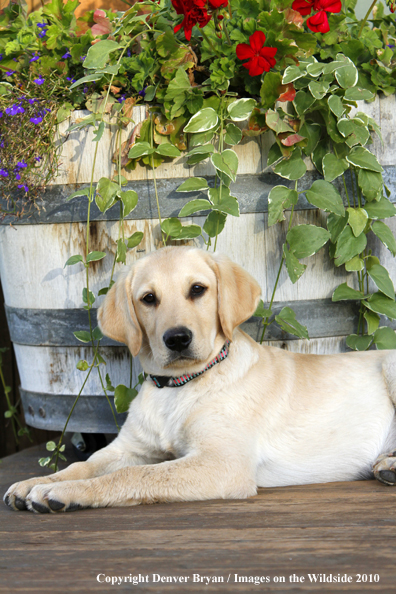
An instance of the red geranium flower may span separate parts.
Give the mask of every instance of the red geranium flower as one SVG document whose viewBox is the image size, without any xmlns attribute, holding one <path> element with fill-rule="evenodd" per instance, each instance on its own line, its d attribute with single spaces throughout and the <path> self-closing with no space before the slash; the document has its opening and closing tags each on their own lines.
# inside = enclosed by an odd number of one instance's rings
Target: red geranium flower
<svg viewBox="0 0 396 594">
<path fill-rule="evenodd" d="M 323 10 L 327 12 L 335 13 L 339 13 L 342 9 L 342 5 L 341 0 L 314 0 L 314 10 L 319 11 Z"/>
<path fill-rule="evenodd" d="M 206 0 L 172 0 L 173 6 L 178 14 L 183 14 L 184 18 L 182 22 L 173 29 L 176 34 L 183 26 L 186 39 L 190 41 L 193 27 L 197 24 L 202 28 L 210 21 L 211 17 L 212 16 L 207 14 Z"/>
<path fill-rule="evenodd" d="M 268 72 L 276 63 L 274 57 L 277 51 L 277 48 L 269 47 L 263 47 L 266 39 L 265 34 L 261 31 L 257 31 L 249 37 L 249 44 L 238 44 L 236 48 L 237 57 L 241 60 L 246 59 L 250 59 L 242 65 L 247 68 L 251 76 L 261 75 L 264 71 Z"/>
<path fill-rule="evenodd" d="M 228 0 L 209 0 L 209 2 L 210 6 L 214 9 L 225 8 L 228 4 Z"/>
<path fill-rule="evenodd" d="M 321 10 L 310 17 L 307 21 L 307 25 L 310 30 L 316 33 L 318 32 L 323 34 L 328 32 L 330 29 L 327 16 L 325 10 Z"/>
<path fill-rule="evenodd" d="M 306 16 L 310 14 L 312 9 L 314 5 L 314 0 L 294 0 L 293 4 L 292 5 L 292 9 L 299 12 L 302 16 Z"/>
</svg>

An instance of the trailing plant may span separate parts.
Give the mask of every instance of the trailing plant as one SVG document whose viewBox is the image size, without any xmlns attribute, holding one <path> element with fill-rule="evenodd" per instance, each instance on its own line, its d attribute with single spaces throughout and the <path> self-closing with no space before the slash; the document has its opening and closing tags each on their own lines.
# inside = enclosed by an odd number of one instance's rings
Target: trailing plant
<svg viewBox="0 0 396 594">
<path fill-rule="evenodd" d="M 77 3 L 54 0 L 28 17 L 19 5 L 10 5 L 1 17 L 8 30 L 0 30 L 3 82 L 0 86 L 2 106 L 32 121 L 20 93 L 30 93 L 35 80 L 59 78 L 51 96 L 55 102 L 58 123 L 74 108 L 87 107 L 89 113 L 70 127 L 68 132 L 93 127 L 94 158 L 90 184 L 77 190 L 68 199 L 87 198 L 86 253 L 70 256 L 66 266 L 85 266 L 86 280 L 82 295 L 89 322 L 89 330 L 75 330 L 74 337 L 93 348 L 92 362 L 81 360 L 76 367 L 86 374 L 80 393 L 95 368 L 105 394 L 114 393 L 117 412 L 126 412 L 144 376 L 132 387 L 132 372 L 129 386 L 113 386 L 110 376 L 102 371 L 105 363 L 100 346 L 100 328 L 93 327 L 92 312 L 95 301 L 112 286 L 116 263 L 125 263 L 127 251 L 142 242 L 141 232 L 126 237 L 124 220 L 138 204 L 138 193 L 126 188 L 125 172 L 132 172 L 139 162 L 152 172 L 162 243 L 194 240 L 214 249 L 229 216 L 239 217 L 239 203 L 232 189 L 238 172 L 238 156 L 234 148 L 244 140 L 270 132 L 274 138 L 266 166 L 285 181 L 273 187 L 268 198 L 268 226 L 283 222 L 290 211 L 276 280 L 268 307 L 261 303 L 256 313 L 263 321 L 261 341 L 272 322 L 302 339 L 310 336 L 289 306 L 274 316 L 273 307 L 280 275 L 284 265 L 293 284 L 304 274 L 307 266 L 303 261 L 327 245 L 335 266 L 356 273 L 353 284 L 342 283 L 333 293 L 333 301 L 351 299 L 360 302 L 358 329 L 346 341 L 351 349 L 396 348 L 396 334 L 390 327 L 380 326 L 382 314 L 396 320 L 395 290 L 388 272 L 366 244 L 374 234 L 395 256 L 396 240 L 384 220 L 396 214 L 383 178 L 383 168 L 367 147 L 380 130 L 376 122 L 362 111 L 358 101 L 373 101 L 377 93 L 392 95 L 396 90 L 395 24 L 393 15 L 385 15 L 383 5 L 374 1 L 362 22 L 354 15 L 355 0 L 167 0 L 138 2 L 124 12 L 94 11 L 77 21 L 73 13 Z M 94 295 L 89 286 L 92 263 L 107 257 L 104 252 L 90 251 L 89 223 L 93 201 L 102 213 L 112 208 L 119 209 L 119 232 L 108 285 Z M 213 167 L 213 176 L 187 178 L 176 191 L 192 196 L 176 217 L 162 219 L 155 171 L 161 163 L 183 156 L 190 167 L 207 160 Z M 98 144 L 108 126 L 116 128 L 115 174 L 94 183 Z M 294 224 L 294 208 L 307 204 L 326 213 L 326 226 Z M 149 116 L 125 139 L 125 127 L 132 123 L 133 107 L 144 101 Z M 63 450 L 62 436 L 58 444 L 49 442 L 50 455 L 40 462 L 56 469 Z M 13 183 L 22 168 L 15 161 L 1 161 Z M 206 218 L 202 226 L 183 221 L 198 213 Z"/>
<path fill-rule="evenodd" d="M 0 381 L 4 394 L 8 408 L 4 413 L 4 417 L 10 420 L 14 436 L 15 442 L 17 445 L 19 442 L 19 437 L 26 435 L 32 443 L 31 433 L 28 427 L 24 426 L 20 421 L 18 412 L 19 402 L 13 405 L 10 396 L 12 390 L 11 387 L 6 385 L 5 377 L 3 371 L 3 355 L 7 350 L 7 348 L 0 348 Z"/>
</svg>

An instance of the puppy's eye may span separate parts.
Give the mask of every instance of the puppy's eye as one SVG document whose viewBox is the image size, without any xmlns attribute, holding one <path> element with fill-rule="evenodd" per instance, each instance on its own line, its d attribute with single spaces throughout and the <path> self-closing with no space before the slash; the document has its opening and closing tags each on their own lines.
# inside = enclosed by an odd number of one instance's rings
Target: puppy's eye
<svg viewBox="0 0 396 594">
<path fill-rule="evenodd" d="M 206 290 L 206 287 L 203 286 L 198 284 L 196 284 L 191 287 L 190 294 L 192 298 L 202 295 Z"/>
<path fill-rule="evenodd" d="M 146 304 L 153 305 L 156 303 L 156 298 L 154 294 L 152 293 L 147 293 L 142 299 L 142 301 L 146 303 Z"/>
</svg>

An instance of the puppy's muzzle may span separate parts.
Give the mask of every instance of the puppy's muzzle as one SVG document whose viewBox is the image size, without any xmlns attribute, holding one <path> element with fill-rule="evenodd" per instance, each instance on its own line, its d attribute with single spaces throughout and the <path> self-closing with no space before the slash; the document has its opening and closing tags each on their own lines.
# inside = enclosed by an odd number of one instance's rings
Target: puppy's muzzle
<svg viewBox="0 0 396 594">
<path fill-rule="evenodd" d="M 163 340 L 167 348 L 172 351 L 181 352 L 187 349 L 192 341 L 193 334 L 187 327 L 180 327 L 172 328 L 166 331 L 163 336 Z"/>
</svg>

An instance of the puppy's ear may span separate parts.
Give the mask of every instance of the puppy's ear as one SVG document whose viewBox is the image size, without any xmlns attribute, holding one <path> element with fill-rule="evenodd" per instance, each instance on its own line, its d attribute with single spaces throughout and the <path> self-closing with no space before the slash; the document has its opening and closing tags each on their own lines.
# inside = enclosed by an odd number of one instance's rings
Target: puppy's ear
<svg viewBox="0 0 396 594">
<path fill-rule="evenodd" d="M 261 288 L 255 279 L 241 267 L 233 262 L 227 256 L 216 254 L 211 257 L 212 267 L 217 277 L 218 295 L 218 309 L 220 321 L 223 332 L 227 339 L 232 340 L 233 332 L 236 327 L 253 315 L 258 305 L 261 293 Z"/>
<path fill-rule="evenodd" d="M 142 331 L 135 312 L 132 296 L 131 286 L 133 275 L 133 269 L 120 275 L 115 283 L 107 294 L 102 305 L 98 309 L 98 320 L 99 326 L 103 334 L 114 340 L 127 344 L 133 356 L 137 356 L 142 346 Z"/>
</svg>

